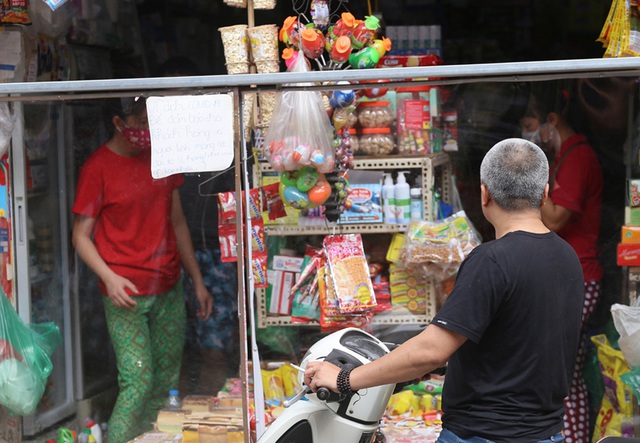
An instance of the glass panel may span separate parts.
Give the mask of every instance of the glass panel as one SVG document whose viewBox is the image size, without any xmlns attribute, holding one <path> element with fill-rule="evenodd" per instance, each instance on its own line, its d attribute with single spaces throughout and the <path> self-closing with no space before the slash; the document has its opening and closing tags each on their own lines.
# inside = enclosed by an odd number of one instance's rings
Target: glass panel
<svg viewBox="0 0 640 443">
<path fill-rule="evenodd" d="M 24 156 L 14 151 L 15 160 L 24 158 L 26 174 L 25 188 L 27 199 L 26 229 L 28 244 L 27 264 L 19 263 L 15 266 L 18 273 L 24 273 L 28 268 L 31 318 L 32 323 L 54 322 L 59 327 L 64 343 L 56 349 L 52 356 L 53 370 L 37 411 L 36 429 L 49 425 L 69 414 L 73 407 L 71 343 L 71 325 L 69 287 L 68 230 L 64 205 L 65 189 L 64 176 L 60 175 L 59 151 L 58 147 L 61 136 L 59 106 L 55 103 L 43 102 L 24 105 Z M 18 297 L 23 297 L 28 293 L 18 286 Z M 17 232 L 23 232 L 24 227 L 18 225 Z M 20 224 L 20 213 L 15 221 Z"/>
</svg>

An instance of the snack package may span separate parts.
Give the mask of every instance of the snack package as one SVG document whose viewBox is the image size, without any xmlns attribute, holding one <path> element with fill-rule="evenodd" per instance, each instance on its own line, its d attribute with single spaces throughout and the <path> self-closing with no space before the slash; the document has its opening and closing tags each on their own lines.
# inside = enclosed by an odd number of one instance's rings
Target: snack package
<svg viewBox="0 0 640 443">
<path fill-rule="evenodd" d="M 263 193 L 264 203 L 266 204 L 268 215 L 269 220 L 274 220 L 288 216 L 283 202 L 279 194 L 279 183 L 270 183 L 272 184 L 265 185 L 261 187 Z"/>
<path fill-rule="evenodd" d="M 596 422 L 592 440 L 594 443 L 606 436 L 634 437 L 633 416 L 633 396 L 630 388 L 622 381 L 621 376 L 629 372 L 629 368 L 625 361 L 622 352 L 612 347 L 604 333 L 591 337 L 592 343 L 596 346 L 599 364 L 601 369 L 605 390 Z"/>
<path fill-rule="evenodd" d="M 376 306 L 375 294 L 369 272 L 369 267 L 364 252 L 361 236 L 357 234 L 349 234 L 345 235 L 333 235 L 325 237 L 323 244 L 330 272 L 330 280 L 329 285 L 335 292 L 340 311 L 344 314 L 368 311 Z"/>
<path fill-rule="evenodd" d="M 390 268 L 390 282 L 391 304 L 393 311 L 399 313 L 425 314 L 426 310 L 427 280 L 424 274 L 413 269 L 408 269 L 391 263 Z"/>
<path fill-rule="evenodd" d="M 28 0 L 0 0 L 0 25 L 9 24 L 17 24 L 28 25 L 32 23 L 28 12 Z"/>
<path fill-rule="evenodd" d="M 460 265 L 464 259 L 480 242 L 464 211 L 460 211 L 440 221 L 411 221 L 404 236 L 404 241 L 400 255 L 400 260 L 406 268 L 412 268 L 425 271 L 428 276 L 440 281 L 457 274 Z"/>
</svg>

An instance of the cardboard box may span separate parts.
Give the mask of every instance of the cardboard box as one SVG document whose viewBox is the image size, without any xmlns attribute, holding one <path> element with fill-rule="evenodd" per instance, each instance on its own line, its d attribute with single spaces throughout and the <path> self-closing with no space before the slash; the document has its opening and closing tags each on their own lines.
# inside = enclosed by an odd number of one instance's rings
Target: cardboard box
<svg viewBox="0 0 640 443">
<path fill-rule="evenodd" d="M 305 258 L 299 257 L 295 257 L 279 255 L 275 255 L 273 258 L 273 265 L 272 263 L 273 270 L 287 271 L 296 273 L 301 272 L 302 268 L 302 264 Z"/>
<path fill-rule="evenodd" d="M 621 243 L 628 244 L 640 244 L 640 226 L 624 225 L 621 230 Z"/>
<path fill-rule="evenodd" d="M 629 206 L 634 207 L 640 207 L 640 179 L 628 179 L 628 200 Z"/>
<path fill-rule="evenodd" d="M 433 55 L 440 57 L 442 52 L 438 49 L 427 50 L 429 54 L 386 55 L 381 58 L 377 66 L 379 68 L 411 67 L 426 66 L 433 66 Z"/>
<path fill-rule="evenodd" d="M 292 272 L 277 270 L 270 270 L 268 274 L 270 294 L 270 299 L 268 313 L 274 315 L 290 315 L 291 312 L 292 302 L 291 288 L 295 282 L 295 274 Z"/>
<path fill-rule="evenodd" d="M 617 249 L 617 262 L 618 266 L 640 266 L 640 244 L 631 244 L 619 243 Z"/>
</svg>

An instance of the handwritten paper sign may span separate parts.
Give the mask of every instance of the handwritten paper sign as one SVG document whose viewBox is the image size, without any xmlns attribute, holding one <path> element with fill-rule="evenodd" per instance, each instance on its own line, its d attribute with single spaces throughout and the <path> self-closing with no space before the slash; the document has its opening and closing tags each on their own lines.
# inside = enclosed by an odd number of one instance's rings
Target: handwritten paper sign
<svg viewBox="0 0 640 443">
<path fill-rule="evenodd" d="M 163 178 L 177 173 L 217 171 L 227 169 L 234 159 L 233 128 L 233 108 L 232 97 L 227 94 L 210 95 L 155 97 L 148 98 L 146 103 L 152 144 L 151 160 L 152 176 L 156 178 Z"/>
</svg>

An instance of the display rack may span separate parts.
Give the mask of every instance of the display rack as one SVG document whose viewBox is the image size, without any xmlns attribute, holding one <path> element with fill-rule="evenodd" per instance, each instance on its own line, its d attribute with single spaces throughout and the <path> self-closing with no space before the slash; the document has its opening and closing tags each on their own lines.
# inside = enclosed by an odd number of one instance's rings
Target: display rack
<svg viewBox="0 0 640 443">
<path fill-rule="evenodd" d="M 451 201 L 451 163 L 447 153 L 437 153 L 418 157 L 399 157 L 393 156 L 381 157 L 356 157 L 353 162 L 355 170 L 390 170 L 421 169 L 423 206 L 425 219 L 432 220 L 434 214 L 427 208 L 433 208 L 436 177 L 440 177 L 439 184 L 443 201 Z M 369 223 L 354 224 L 326 222 L 322 224 L 309 226 L 303 225 L 277 225 L 265 226 L 265 234 L 277 236 L 316 235 L 343 234 L 351 233 L 370 234 L 395 233 L 404 231 L 406 225 L 399 224 Z M 435 284 L 431 279 L 426 286 L 426 309 L 424 314 L 386 313 L 377 314 L 373 318 L 373 324 L 425 324 L 431 321 L 435 313 L 436 302 Z M 256 297 L 258 325 L 261 329 L 270 326 L 298 326 L 317 325 L 317 322 L 298 324 L 292 322 L 290 316 L 269 315 L 267 310 L 266 289 L 256 288 Z M 263 174 L 274 172 L 270 164 L 266 162 L 259 162 L 254 171 L 254 184 L 261 185 Z"/>
</svg>

